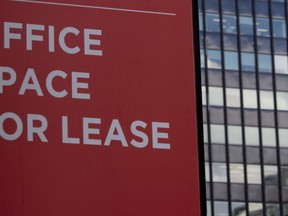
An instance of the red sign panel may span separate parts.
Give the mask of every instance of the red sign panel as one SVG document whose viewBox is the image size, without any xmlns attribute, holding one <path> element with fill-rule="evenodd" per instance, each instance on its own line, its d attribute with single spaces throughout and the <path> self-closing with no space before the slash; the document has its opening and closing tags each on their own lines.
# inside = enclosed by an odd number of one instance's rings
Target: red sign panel
<svg viewBox="0 0 288 216">
<path fill-rule="evenodd" d="M 180 0 L 155 1 L 149 0 L 124 0 L 115 2 L 111 0 L 49 0 L 45 1 L 13 0 L 1 0 L 0 5 L 0 160 L 0 215 L 27 216 L 110 216 L 121 215 L 125 216 L 200 215 L 196 109 L 193 51 L 191 0 Z"/>
</svg>

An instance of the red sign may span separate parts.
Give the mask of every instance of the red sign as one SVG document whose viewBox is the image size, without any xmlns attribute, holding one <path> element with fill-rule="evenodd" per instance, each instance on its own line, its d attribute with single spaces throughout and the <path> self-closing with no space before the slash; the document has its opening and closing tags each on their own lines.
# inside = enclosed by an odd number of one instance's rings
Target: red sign
<svg viewBox="0 0 288 216">
<path fill-rule="evenodd" d="M 45 1 L 13 0 L 1 0 L 0 7 L 0 141 L 0 215 L 27 216 L 116 216 L 188 215 L 193 216 L 200 215 L 196 109 L 191 4 L 190 0 L 170 0 L 166 1 L 138 0 L 107 1 L 93 0 L 49 0 Z"/>
</svg>

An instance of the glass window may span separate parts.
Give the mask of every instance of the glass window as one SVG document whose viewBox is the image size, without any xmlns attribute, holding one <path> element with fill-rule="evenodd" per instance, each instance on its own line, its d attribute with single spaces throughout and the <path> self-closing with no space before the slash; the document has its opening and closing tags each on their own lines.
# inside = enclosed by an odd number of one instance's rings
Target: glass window
<svg viewBox="0 0 288 216">
<path fill-rule="evenodd" d="M 246 208 L 245 203 L 239 202 L 232 202 L 232 216 L 240 216 L 244 215 L 242 216 L 246 215 Z"/>
<path fill-rule="evenodd" d="M 280 216 L 280 213 L 279 204 L 266 204 L 266 208 L 267 216 Z"/>
<path fill-rule="evenodd" d="M 277 106 L 278 110 L 288 111 L 288 92 L 277 92 Z"/>
<path fill-rule="evenodd" d="M 199 26 L 199 30 L 202 31 L 204 30 L 203 25 L 203 14 L 202 13 L 198 13 Z"/>
<path fill-rule="evenodd" d="M 219 87 L 209 87 L 209 105 L 214 106 L 223 106 L 223 88 Z"/>
<path fill-rule="evenodd" d="M 261 184 L 261 174 L 260 165 L 247 165 L 247 173 L 248 183 L 251 184 Z"/>
<path fill-rule="evenodd" d="M 288 214 L 288 204 L 284 204 L 283 207 L 283 211 L 285 216 L 287 216 Z"/>
<path fill-rule="evenodd" d="M 261 109 L 265 109 L 272 110 L 274 109 L 274 99 L 273 92 L 271 91 L 260 91 L 260 105 Z"/>
<path fill-rule="evenodd" d="M 226 103 L 227 107 L 240 107 L 240 89 L 230 88 L 226 88 L 226 101 L 227 99 Z"/>
<path fill-rule="evenodd" d="M 232 200 L 243 201 L 245 200 L 245 193 L 244 184 L 239 184 L 235 183 L 233 184 L 232 182 L 231 187 L 231 198 Z M 232 215 L 235 216 L 241 216 L 241 214 L 239 210 L 239 215 Z M 232 210 L 233 208 L 233 202 L 232 204 Z M 244 214 L 245 216 L 247 215 L 245 214 Z"/>
<path fill-rule="evenodd" d="M 237 33 L 236 22 L 236 16 L 223 15 L 223 21 L 222 19 L 223 25 L 223 32 L 226 33 Z M 230 1 L 232 0 L 228 0 Z"/>
<path fill-rule="evenodd" d="M 253 90 L 243 89 L 244 104 L 244 108 L 257 108 L 257 94 L 256 90 Z"/>
<path fill-rule="evenodd" d="M 241 126 L 233 126 L 229 125 L 228 128 L 228 136 L 229 144 L 242 144 L 242 131 Z"/>
<path fill-rule="evenodd" d="M 220 21 L 219 14 L 212 14 L 206 13 L 206 30 L 209 31 L 216 32 L 220 32 Z"/>
<path fill-rule="evenodd" d="M 224 125 L 219 125 L 211 124 L 211 142 L 214 143 L 224 144 L 225 142 L 225 130 Z"/>
<path fill-rule="evenodd" d="M 206 206 L 207 204 L 206 208 L 207 206 L 207 216 L 212 216 L 211 209 L 211 201 L 206 201 Z"/>
<path fill-rule="evenodd" d="M 270 29 L 269 20 L 265 18 L 258 18 L 260 17 L 256 18 L 256 22 L 257 34 L 259 36 L 270 36 Z"/>
<path fill-rule="evenodd" d="M 238 49 L 238 39 L 236 34 L 223 34 L 224 50 L 226 50 L 237 51 Z"/>
<path fill-rule="evenodd" d="M 242 71 L 248 71 L 255 72 L 255 57 L 254 53 L 248 53 L 242 52 L 241 55 L 241 61 L 242 67 Z"/>
<path fill-rule="evenodd" d="M 261 203 L 249 203 L 249 215 L 262 216 L 263 214 L 263 204 Z"/>
<path fill-rule="evenodd" d="M 271 3 L 272 9 L 272 17 L 275 18 L 281 18 L 285 19 L 285 8 L 283 4 L 281 3 L 272 3 L 274 2 Z"/>
<path fill-rule="evenodd" d="M 215 162 L 221 162 L 225 163 L 226 161 L 226 146 L 221 144 L 214 144 L 211 146 L 212 150 L 212 161 Z"/>
<path fill-rule="evenodd" d="M 224 124 L 224 111 L 223 107 L 215 106 L 211 106 L 209 107 L 210 123 L 213 124 Z"/>
<path fill-rule="evenodd" d="M 278 173 L 277 166 L 270 166 L 266 165 L 265 167 L 264 165 L 264 174 L 265 184 L 273 185 L 277 185 L 278 183 Z"/>
<path fill-rule="evenodd" d="M 275 66 L 275 72 L 278 73 L 284 74 L 288 74 L 288 60 L 287 56 L 276 55 L 274 56 Z"/>
<path fill-rule="evenodd" d="M 274 53 L 277 54 L 283 55 L 287 55 L 287 42 L 286 38 L 273 38 L 274 44 Z"/>
<path fill-rule="evenodd" d="M 201 87 L 202 91 L 202 105 L 206 106 L 207 105 L 206 98 L 207 100 L 206 95 L 206 86 L 203 86 Z"/>
<path fill-rule="evenodd" d="M 268 37 L 257 37 L 257 43 L 258 53 L 263 53 L 270 54 L 271 52 L 271 47 L 270 38 Z"/>
<path fill-rule="evenodd" d="M 243 15 L 251 15 L 252 13 L 252 0 L 240 0 L 239 2 L 238 0 L 239 9 L 239 13 Z"/>
<path fill-rule="evenodd" d="M 207 62 L 208 68 L 220 69 L 222 68 L 221 63 L 221 52 L 218 50 L 208 50 L 207 53 Z"/>
<path fill-rule="evenodd" d="M 204 49 L 200 49 L 201 65 L 201 68 L 205 68 L 205 60 Z"/>
<path fill-rule="evenodd" d="M 284 74 L 276 74 L 276 85 L 277 91 L 288 91 L 288 76 Z"/>
<path fill-rule="evenodd" d="M 209 163 L 205 162 L 205 176 L 206 182 L 210 182 L 210 171 L 209 166 L 210 168 Z"/>
<path fill-rule="evenodd" d="M 284 20 L 279 20 L 273 19 L 273 36 L 276 37 L 285 38 L 286 36 L 286 21 Z"/>
<path fill-rule="evenodd" d="M 204 143 L 208 143 L 208 128 L 207 124 L 203 124 L 203 131 Z"/>
<path fill-rule="evenodd" d="M 219 9 L 219 1 L 217 0 L 205 0 L 205 7 L 207 8 L 205 8 L 207 12 L 215 12 L 217 13 Z"/>
<path fill-rule="evenodd" d="M 230 14 L 234 14 L 235 12 L 235 0 L 222 0 L 222 12 L 228 14 L 226 13 Z"/>
<path fill-rule="evenodd" d="M 215 201 L 214 204 L 214 211 L 215 209 L 214 213 L 216 213 L 213 215 L 218 216 L 229 216 L 228 207 L 228 202 L 221 202 Z"/>
<path fill-rule="evenodd" d="M 220 50 L 221 48 L 220 37 L 220 33 L 218 32 L 206 32 L 206 48 L 208 49 L 210 49 L 215 50 L 213 49 Z"/>
<path fill-rule="evenodd" d="M 242 146 L 230 145 L 229 148 L 229 158 L 231 163 L 243 163 L 243 150 Z"/>
<path fill-rule="evenodd" d="M 224 52 L 225 62 L 225 69 L 230 70 L 237 70 L 239 69 L 238 58 L 238 53 L 236 52 L 226 51 Z"/>
<path fill-rule="evenodd" d="M 262 137 L 263 145 L 266 146 L 276 147 L 276 133 L 275 128 L 262 128 Z"/>
<path fill-rule="evenodd" d="M 276 148 L 264 147 L 263 150 L 263 154 L 264 164 L 275 165 L 277 164 L 277 159 Z M 265 131 L 262 132 L 265 133 Z M 275 132 L 275 129 L 274 130 Z M 275 135 L 274 136 L 275 138 Z M 276 144 L 275 145 L 276 147 Z"/>
<path fill-rule="evenodd" d="M 272 73 L 259 73 L 259 89 L 267 91 L 273 91 L 273 78 Z"/>
<path fill-rule="evenodd" d="M 278 111 L 278 126 L 281 128 L 288 128 L 288 123 L 287 118 L 288 120 L 288 112 L 284 111 Z"/>
<path fill-rule="evenodd" d="M 257 16 L 267 17 L 268 15 L 268 1 L 266 0 L 258 0 L 253 2 L 255 2 L 256 17 Z"/>
<path fill-rule="evenodd" d="M 243 124 L 241 122 L 241 110 L 238 108 L 229 108 L 225 109 L 227 110 L 227 118 L 228 124 L 235 125 L 239 125 Z"/>
<path fill-rule="evenodd" d="M 274 110 L 261 110 L 261 119 L 262 123 L 261 121 L 263 127 L 275 127 L 275 115 Z"/>
<path fill-rule="evenodd" d="M 288 167 L 283 167 L 285 166 L 281 167 L 282 182 L 282 185 L 288 186 Z"/>
<path fill-rule="evenodd" d="M 254 52 L 254 41 L 253 36 L 247 35 L 240 35 L 241 48 L 240 46 L 241 51 L 248 52 Z"/>
<path fill-rule="evenodd" d="M 258 146 L 259 144 L 259 128 L 257 127 L 247 127 L 246 125 L 245 130 L 245 137 L 246 145 Z"/>
<path fill-rule="evenodd" d="M 268 73 L 272 71 L 271 55 L 265 54 L 258 54 L 258 62 L 259 72 L 268 72 Z"/>
<path fill-rule="evenodd" d="M 231 183 L 244 183 L 244 169 L 243 164 L 230 164 L 230 177 Z"/>
<path fill-rule="evenodd" d="M 288 129 L 278 129 L 279 131 L 279 137 L 280 147 L 288 147 Z"/>
<path fill-rule="evenodd" d="M 260 162 L 260 151 L 259 147 L 247 146 L 246 149 L 246 155 L 247 163 L 250 164 L 259 164 Z"/>
<path fill-rule="evenodd" d="M 248 127 L 248 125 L 251 126 L 258 126 L 258 111 L 255 109 L 244 109 L 244 113 L 245 123 Z"/>
<path fill-rule="evenodd" d="M 240 27 L 240 33 L 246 35 L 253 35 L 253 22 L 252 17 L 247 17 L 241 16 L 239 17 Z"/>
<path fill-rule="evenodd" d="M 224 163 L 212 163 L 213 177 L 213 182 L 227 182 L 227 173 L 226 164 Z"/>
</svg>

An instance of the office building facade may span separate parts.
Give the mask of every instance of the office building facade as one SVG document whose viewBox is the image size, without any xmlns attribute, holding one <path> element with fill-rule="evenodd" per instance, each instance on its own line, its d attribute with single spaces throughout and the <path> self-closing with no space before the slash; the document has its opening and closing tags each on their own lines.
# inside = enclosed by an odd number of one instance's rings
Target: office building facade
<svg viewBox="0 0 288 216">
<path fill-rule="evenodd" d="M 200 37 L 203 113 L 206 187 L 207 215 L 216 216 L 232 215 L 237 216 L 247 215 L 254 216 L 288 216 L 288 77 L 287 36 L 288 4 L 287 0 L 198 0 Z"/>
</svg>

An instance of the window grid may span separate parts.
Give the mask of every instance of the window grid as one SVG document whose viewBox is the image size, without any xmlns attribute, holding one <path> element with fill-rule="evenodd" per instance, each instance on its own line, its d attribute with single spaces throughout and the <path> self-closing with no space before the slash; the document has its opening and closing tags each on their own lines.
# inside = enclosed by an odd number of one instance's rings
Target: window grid
<svg viewBox="0 0 288 216">
<path fill-rule="evenodd" d="M 282 215 L 288 208 L 284 203 L 288 201 L 283 195 L 283 191 L 288 191 L 288 163 L 284 156 L 283 151 L 288 152 L 288 145 L 285 141 L 288 136 L 288 127 L 280 117 L 288 116 L 288 88 L 282 86 L 281 79 L 285 80 L 288 74 L 287 42 L 281 52 L 275 42 L 279 43 L 282 39 L 287 40 L 287 7 L 287 0 L 267 0 L 263 2 L 264 8 L 258 8 L 259 0 L 251 0 L 252 4 L 250 9 L 242 5 L 247 0 L 201 0 L 201 6 L 203 29 L 200 33 L 203 35 L 201 59 L 204 79 L 205 99 L 204 103 L 206 132 L 205 137 L 208 157 L 206 162 L 209 166 L 209 190 L 209 214 L 217 216 L 222 206 L 227 213 L 240 210 L 248 215 L 253 211 L 261 211 L 265 215 Z M 235 201 L 233 192 L 237 184 L 244 188 L 244 193 L 239 206 Z M 220 200 L 216 187 L 221 183 L 227 194 L 226 201 Z M 254 180 L 249 174 L 251 167 L 258 168 L 258 181 Z M 237 147 L 242 154 L 235 163 L 232 153 Z M 258 188 L 261 196 L 256 199 L 255 194 L 251 193 L 250 188 Z M 248 156 L 253 149 L 258 151 L 258 159 Z M 237 46 L 229 45 L 230 36 L 236 40 Z M 281 5 L 286 10 L 278 13 L 275 8 Z M 269 191 L 280 191 L 276 196 L 271 198 Z M 230 120 L 232 112 L 238 113 L 238 117 Z M 217 174 L 217 170 L 226 174 L 225 178 Z M 255 120 L 249 118 L 248 113 L 254 113 Z M 216 23 L 217 27 L 210 27 L 210 21 Z M 253 49 L 245 49 L 249 42 Z M 243 173 L 243 178 L 236 175 L 236 173 Z M 243 42 L 244 35 L 250 35 Z M 254 134 L 258 134 L 257 139 L 252 138 Z M 217 42 L 218 46 L 212 45 Z M 221 149 L 225 153 L 220 153 Z M 208 23 L 207 18 L 211 19 Z M 254 94 L 253 98 L 249 99 Z"/>
</svg>

